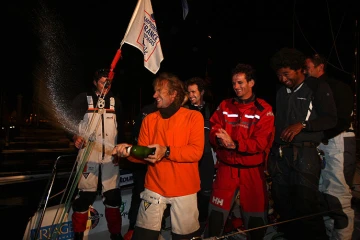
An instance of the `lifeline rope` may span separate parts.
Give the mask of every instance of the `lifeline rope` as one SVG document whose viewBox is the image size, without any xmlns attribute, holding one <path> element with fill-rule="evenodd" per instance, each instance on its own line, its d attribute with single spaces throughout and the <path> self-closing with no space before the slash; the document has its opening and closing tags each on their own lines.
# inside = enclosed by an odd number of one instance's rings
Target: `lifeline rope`
<svg viewBox="0 0 360 240">
<path fill-rule="evenodd" d="M 300 217 L 282 221 L 270 224 L 245 230 L 236 229 L 239 232 L 231 233 L 218 237 L 214 237 L 206 238 L 198 237 L 194 237 L 190 240 L 212 240 L 225 239 L 229 237 L 241 234 L 244 235 L 248 232 L 265 228 L 272 226 L 275 226 L 284 223 L 286 223 L 312 217 L 325 214 L 330 212 L 337 211 L 341 210 L 343 208 L 339 208 L 341 209 L 330 210 L 317 213 Z"/>
</svg>

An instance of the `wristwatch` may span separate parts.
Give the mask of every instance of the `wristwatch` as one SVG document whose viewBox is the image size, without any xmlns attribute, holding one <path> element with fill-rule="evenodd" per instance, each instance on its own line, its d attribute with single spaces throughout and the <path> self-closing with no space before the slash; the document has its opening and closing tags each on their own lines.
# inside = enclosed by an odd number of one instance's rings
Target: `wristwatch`
<svg viewBox="0 0 360 240">
<path fill-rule="evenodd" d="M 170 153 L 170 147 L 168 146 L 166 146 L 166 151 L 164 157 L 167 158 L 169 157 Z"/>
</svg>

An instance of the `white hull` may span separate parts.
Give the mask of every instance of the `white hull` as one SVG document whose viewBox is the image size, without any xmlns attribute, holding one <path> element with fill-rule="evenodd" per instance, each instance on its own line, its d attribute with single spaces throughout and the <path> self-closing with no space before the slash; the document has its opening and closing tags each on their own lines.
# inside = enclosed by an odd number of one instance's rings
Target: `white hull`
<svg viewBox="0 0 360 240">
<path fill-rule="evenodd" d="M 94 240 L 97 239 L 110 239 L 110 235 L 108 231 L 107 224 L 105 217 L 105 208 L 100 195 L 99 195 L 89 210 L 89 217 L 87 225 L 87 229 L 84 234 L 84 239 Z M 133 181 L 131 173 L 126 173 L 121 175 L 121 187 L 122 203 L 121 207 L 122 223 L 122 234 L 124 235 L 128 229 L 129 223 L 128 214 L 131 203 L 132 189 L 131 185 Z M 53 224 L 55 216 L 59 218 L 64 208 L 64 203 L 59 205 L 51 206 L 46 209 L 37 239 L 41 240 L 46 239 L 50 239 L 51 229 L 56 226 Z M 71 217 L 73 212 L 71 207 L 69 213 L 62 222 L 63 222 L 59 228 L 59 234 L 57 239 L 65 240 L 69 240 L 73 239 L 73 234 Z M 43 210 L 41 209 L 40 211 L 35 213 L 34 216 L 29 219 L 24 235 L 23 240 L 34 240 L 35 236 Z"/>
<path fill-rule="evenodd" d="M 109 235 L 107 226 L 107 222 L 105 218 L 105 208 L 100 195 L 96 199 L 96 200 L 92 206 L 89 210 L 89 219 L 87 225 L 87 229 L 84 234 L 84 239 L 99 239 L 99 234 Z M 52 224 L 54 220 L 56 213 L 58 209 L 60 214 L 64 208 L 64 204 L 58 205 L 47 208 L 42 222 L 39 234 L 38 239 L 49 239 L 50 231 L 53 226 Z M 122 222 L 122 229 L 124 235 L 129 227 L 128 212 L 130 207 L 131 199 L 131 187 L 126 189 L 122 189 L 122 204 L 121 208 Z M 68 215 L 63 222 L 59 228 L 60 230 L 58 238 L 62 240 L 73 239 L 73 234 L 71 216 L 73 212 L 71 209 Z M 39 219 L 41 215 L 41 212 L 37 212 L 29 221 L 24 235 L 23 240 L 33 240 L 35 234 L 37 229 Z"/>
</svg>

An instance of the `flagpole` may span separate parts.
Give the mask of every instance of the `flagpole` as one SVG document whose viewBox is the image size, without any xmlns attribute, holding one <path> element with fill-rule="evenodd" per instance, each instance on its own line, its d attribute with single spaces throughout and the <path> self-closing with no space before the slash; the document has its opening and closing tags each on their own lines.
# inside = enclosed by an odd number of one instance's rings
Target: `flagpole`
<svg viewBox="0 0 360 240">
<path fill-rule="evenodd" d="M 136 17 L 138 11 L 140 7 L 140 5 L 142 1 L 143 0 L 138 0 L 136 7 L 131 18 L 128 26 L 123 39 L 122 40 L 120 44 L 120 50 L 125 41 L 125 39 L 129 32 Z"/>
<path fill-rule="evenodd" d="M 140 4 L 141 0 L 138 0 L 136 7 L 126 31 L 123 39 L 120 44 L 120 46 L 115 55 L 113 60 L 111 64 L 110 71 L 108 78 L 112 81 L 113 77 L 114 77 L 114 73 L 113 71 L 117 63 L 121 56 L 121 50 L 122 46 L 124 43 L 126 37 L 129 31 L 130 30 L 136 16 L 136 12 L 137 13 L 140 6 Z"/>
<path fill-rule="evenodd" d="M 114 75 L 114 71 L 113 71 L 115 68 L 117 63 L 121 56 L 121 46 L 117 51 L 110 66 L 110 71 L 108 75 L 108 78 L 111 82 L 113 79 Z"/>
</svg>

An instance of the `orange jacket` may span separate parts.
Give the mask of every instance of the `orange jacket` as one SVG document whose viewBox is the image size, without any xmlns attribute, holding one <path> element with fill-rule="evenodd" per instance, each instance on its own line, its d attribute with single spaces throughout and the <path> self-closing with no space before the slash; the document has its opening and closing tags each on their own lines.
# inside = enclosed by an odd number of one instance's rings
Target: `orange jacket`
<svg viewBox="0 0 360 240">
<path fill-rule="evenodd" d="M 157 144 L 170 147 L 170 154 L 168 158 L 164 158 L 154 164 L 149 163 L 145 180 L 145 188 L 155 192 L 166 197 L 172 197 L 188 195 L 200 191 L 200 181 L 198 169 L 198 162 L 202 156 L 204 148 L 204 122 L 202 114 L 199 111 L 191 110 L 181 107 L 174 115 L 167 119 L 162 118 L 159 111 L 149 114 L 143 119 L 138 140 L 139 145 L 147 146 L 151 144 Z M 144 160 L 140 160 L 129 156 L 129 160 L 135 162 L 144 162 Z"/>
</svg>

